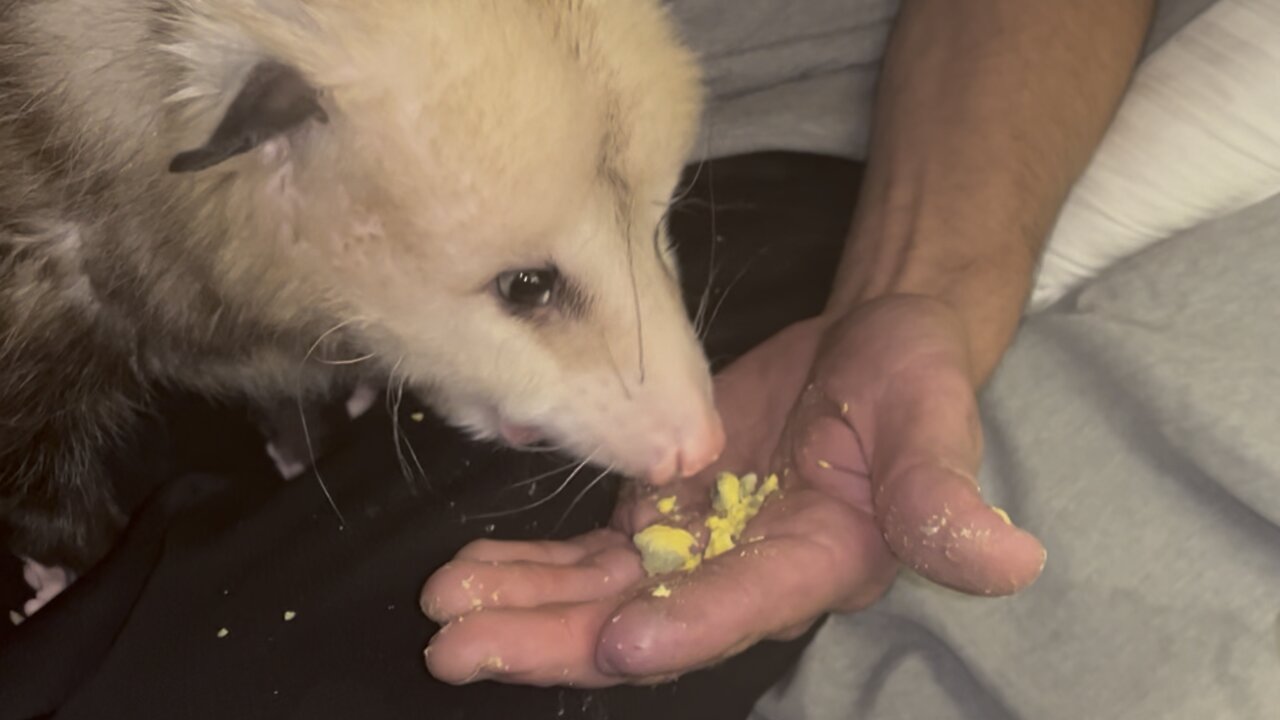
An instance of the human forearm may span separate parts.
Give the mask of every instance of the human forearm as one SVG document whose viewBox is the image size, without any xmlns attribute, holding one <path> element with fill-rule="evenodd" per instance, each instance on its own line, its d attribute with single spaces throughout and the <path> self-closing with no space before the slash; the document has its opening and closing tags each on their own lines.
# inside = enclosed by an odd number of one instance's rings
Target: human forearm
<svg viewBox="0 0 1280 720">
<path fill-rule="evenodd" d="M 858 302 L 890 294 L 921 294 L 939 298 L 954 307 L 969 336 L 975 384 L 986 381 L 1014 333 L 1044 241 L 1071 186 L 1087 164 L 1113 114 L 1129 78 L 1150 18 L 1152 0 L 995 0 L 961 3 L 950 0 L 905 0 L 886 54 L 874 121 L 870 156 L 858 209 L 829 309 L 837 311 Z"/>
</svg>

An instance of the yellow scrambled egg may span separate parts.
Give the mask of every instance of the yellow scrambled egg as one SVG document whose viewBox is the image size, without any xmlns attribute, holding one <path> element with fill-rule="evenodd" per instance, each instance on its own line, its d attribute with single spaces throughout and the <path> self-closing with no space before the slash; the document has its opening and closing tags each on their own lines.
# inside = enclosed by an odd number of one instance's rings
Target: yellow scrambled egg
<svg viewBox="0 0 1280 720">
<path fill-rule="evenodd" d="M 710 536 L 702 554 L 697 553 L 698 543 L 692 533 L 682 529 L 660 524 L 650 526 L 634 536 L 633 542 L 641 554 L 644 568 L 651 575 L 693 570 L 705 559 L 712 559 L 734 548 L 747 524 L 759 511 L 767 497 L 778 490 L 778 477 L 772 474 L 761 484 L 755 474 L 740 476 L 725 472 L 718 477 L 712 497 L 715 514 L 704 520 Z M 659 502 L 659 511 L 663 512 L 665 500 Z M 674 498 L 668 498 L 672 501 L 670 509 L 674 509 Z"/>
<path fill-rule="evenodd" d="M 700 563 L 701 557 L 695 553 L 698 543 L 693 534 L 683 529 L 662 525 L 652 525 L 634 536 L 632 541 L 641 554 L 644 568 L 649 575 L 665 574 L 679 570 L 691 570 Z"/>
</svg>

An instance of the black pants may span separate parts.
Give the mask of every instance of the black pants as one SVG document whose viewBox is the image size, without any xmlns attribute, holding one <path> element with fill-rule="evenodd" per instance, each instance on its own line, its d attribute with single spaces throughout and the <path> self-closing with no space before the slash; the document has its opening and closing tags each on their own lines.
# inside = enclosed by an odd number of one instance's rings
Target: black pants
<svg viewBox="0 0 1280 720">
<path fill-rule="evenodd" d="M 318 465 L 347 524 L 341 528 L 313 475 L 284 484 L 276 476 L 242 411 L 176 397 L 139 437 L 138 448 L 122 471 L 137 508 L 126 538 L 111 556 L 30 621 L 0 631 L 0 720 L 107 718 L 301 718 L 649 718 L 697 720 L 743 718 L 762 692 L 783 677 L 807 641 L 762 644 L 729 662 L 662 687 L 587 691 L 517 687 L 485 683 L 458 689 L 436 682 L 425 673 L 421 650 L 436 627 L 419 612 L 416 599 L 424 579 L 468 541 L 480 537 L 516 539 L 570 536 L 601 525 L 607 518 L 616 487 L 602 482 L 568 512 L 588 473 L 545 505 L 495 518 L 481 516 L 520 508 L 549 496 L 564 475 L 526 487 L 513 484 L 564 464 L 565 459 L 471 444 L 432 420 L 413 421 L 420 409 L 407 402 L 398 410 L 405 440 L 394 440 L 390 413 L 379 407 L 356 422 Z M 763 154 L 717 161 L 688 171 L 692 188 L 671 214 L 691 314 L 710 283 L 708 353 L 718 367 L 780 329 L 821 309 L 847 228 L 860 168 L 840 160 L 782 154 Z M 16 608 L 22 595 L 11 558 L 0 586 L 0 599 Z"/>
</svg>

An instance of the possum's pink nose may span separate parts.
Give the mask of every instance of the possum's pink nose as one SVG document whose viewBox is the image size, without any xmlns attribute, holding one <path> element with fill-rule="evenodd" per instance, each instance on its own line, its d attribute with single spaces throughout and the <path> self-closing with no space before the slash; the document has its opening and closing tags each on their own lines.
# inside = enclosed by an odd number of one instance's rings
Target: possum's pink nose
<svg viewBox="0 0 1280 720">
<path fill-rule="evenodd" d="M 724 448 L 725 440 L 723 425 L 719 416 L 714 410 L 710 410 L 704 417 L 685 429 L 678 437 L 678 442 L 671 445 L 650 470 L 647 479 L 651 484 L 660 485 L 676 479 L 689 477 L 701 471 L 718 459 Z"/>
</svg>

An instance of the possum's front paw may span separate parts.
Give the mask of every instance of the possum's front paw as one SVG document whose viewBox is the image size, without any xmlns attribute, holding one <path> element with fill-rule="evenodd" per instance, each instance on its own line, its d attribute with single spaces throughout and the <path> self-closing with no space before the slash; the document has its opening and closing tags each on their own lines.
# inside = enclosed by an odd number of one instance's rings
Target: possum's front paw
<svg viewBox="0 0 1280 720">
<path fill-rule="evenodd" d="M 361 383 L 344 399 L 320 403 L 300 404 L 295 400 L 284 401 L 273 406 L 259 407 L 258 420 L 260 429 L 267 440 L 266 449 L 281 476 L 288 481 L 301 475 L 317 460 L 324 455 L 336 436 L 342 432 L 350 422 L 361 416 L 371 408 L 379 396 L 378 390 L 372 385 Z"/>
<path fill-rule="evenodd" d="M 24 559 L 24 579 L 35 593 L 34 597 L 26 602 L 23 607 L 23 613 L 25 617 L 30 618 L 61 593 L 75 581 L 75 574 L 65 568 L 57 567 L 47 567 L 33 560 Z"/>
</svg>

